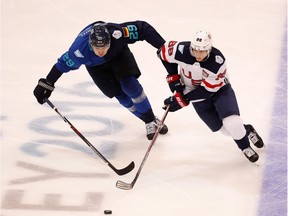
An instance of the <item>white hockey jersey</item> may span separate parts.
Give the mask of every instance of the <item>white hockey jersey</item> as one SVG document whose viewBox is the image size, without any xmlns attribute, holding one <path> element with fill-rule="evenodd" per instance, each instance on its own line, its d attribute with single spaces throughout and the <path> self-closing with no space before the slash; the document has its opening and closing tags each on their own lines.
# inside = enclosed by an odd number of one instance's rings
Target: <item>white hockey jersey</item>
<svg viewBox="0 0 288 216">
<path fill-rule="evenodd" d="M 169 74 L 172 75 L 178 73 L 180 74 L 181 80 L 185 87 L 184 94 L 188 93 L 200 86 L 210 93 L 209 94 L 217 92 L 220 88 L 229 83 L 228 78 L 225 58 L 219 50 L 213 47 L 208 58 L 202 62 L 197 62 L 195 57 L 192 56 L 189 51 L 190 43 L 189 41 L 178 42 L 176 41 L 168 41 L 161 49 L 159 55 L 162 60 L 167 63 L 176 63 L 179 67 L 179 71 L 172 70 L 165 66 Z"/>
</svg>

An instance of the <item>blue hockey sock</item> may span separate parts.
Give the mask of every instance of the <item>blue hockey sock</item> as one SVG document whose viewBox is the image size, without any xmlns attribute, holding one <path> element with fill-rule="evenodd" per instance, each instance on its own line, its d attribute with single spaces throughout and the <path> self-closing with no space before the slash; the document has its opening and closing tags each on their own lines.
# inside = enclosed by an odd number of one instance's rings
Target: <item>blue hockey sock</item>
<svg viewBox="0 0 288 216">
<path fill-rule="evenodd" d="M 131 99 L 132 98 L 129 98 L 124 92 L 120 92 L 122 93 L 120 94 L 116 96 L 115 96 L 117 100 L 118 100 L 120 104 L 126 108 L 133 114 L 137 117 L 139 118 L 143 115 L 139 113 L 138 113 Z"/>
<path fill-rule="evenodd" d="M 155 117 L 154 116 L 150 103 L 141 85 L 137 79 L 133 76 L 128 76 L 130 77 L 126 77 L 120 81 L 121 87 L 123 91 L 131 100 L 137 112 L 138 113 L 142 115 L 140 117 L 145 123 L 153 121 Z"/>
</svg>

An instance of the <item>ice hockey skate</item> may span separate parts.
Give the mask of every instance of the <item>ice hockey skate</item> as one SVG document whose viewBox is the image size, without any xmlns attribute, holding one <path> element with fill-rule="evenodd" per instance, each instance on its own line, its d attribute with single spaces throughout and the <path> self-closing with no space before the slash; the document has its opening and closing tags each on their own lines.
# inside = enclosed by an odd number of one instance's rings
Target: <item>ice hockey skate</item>
<svg viewBox="0 0 288 216">
<path fill-rule="evenodd" d="M 243 152 L 246 157 L 249 161 L 253 163 L 257 161 L 259 159 L 259 155 L 250 147 L 249 147 L 245 149 L 244 148 Z"/>
<path fill-rule="evenodd" d="M 256 131 L 252 125 L 248 124 L 246 125 L 245 126 L 246 130 L 250 131 L 249 132 L 248 137 L 251 142 L 258 148 L 262 148 L 264 145 L 264 143 L 262 139 Z"/>
<path fill-rule="evenodd" d="M 155 116 L 155 120 L 146 124 L 146 130 L 147 134 L 146 135 L 148 140 L 152 140 L 154 136 L 158 126 L 160 125 L 160 120 L 156 117 Z M 164 123 L 161 127 L 160 131 L 158 132 L 161 134 L 166 134 L 168 132 L 168 128 Z"/>
</svg>

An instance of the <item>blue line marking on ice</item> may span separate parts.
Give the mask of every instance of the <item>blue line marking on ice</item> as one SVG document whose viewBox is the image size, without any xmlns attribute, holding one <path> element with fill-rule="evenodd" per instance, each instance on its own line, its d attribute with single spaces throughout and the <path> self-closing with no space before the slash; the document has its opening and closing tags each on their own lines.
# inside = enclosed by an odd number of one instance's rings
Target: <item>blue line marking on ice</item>
<svg viewBox="0 0 288 216">
<path fill-rule="evenodd" d="M 277 86 L 275 93 L 275 98 L 271 121 L 271 128 L 267 148 L 267 155 L 262 184 L 261 195 L 259 202 L 258 215 L 261 216 L 282 216 L 287 215 L 287 52 L 287 34 L 286 32 L 283 43 L 284 47 L 282 52 Z"/>
</svg>

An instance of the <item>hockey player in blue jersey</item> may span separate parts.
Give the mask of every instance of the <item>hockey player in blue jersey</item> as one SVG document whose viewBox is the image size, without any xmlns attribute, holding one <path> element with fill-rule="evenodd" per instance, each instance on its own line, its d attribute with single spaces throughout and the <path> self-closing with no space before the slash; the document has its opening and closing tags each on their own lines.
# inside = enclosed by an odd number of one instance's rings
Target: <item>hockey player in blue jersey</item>
<svg viewBox="0 0 288 216">
<path fill-rule="evenodd" d="M 238 146 L 243 152 L 250 162 L 255 162 L 260 158 L 250 145 L 249 139 L 257 148 L 262 148 L 264 145 L 263 141 L 252 125 L 248 124 L 244 125 L 241 118 L 235 94 L 228 79 L 225 57 L 219 50 L 212 46 L 212 38 L 210 33 L 205 31 L 198 31 L 195 35 L 192 41 L 181 41 L 183 42 L 171 41 L 167 42 L 162 48 L 157 51 L 168 73 L 167 81 L 172 92 L 176 92 L 174 95 L 164 100 L 164 107 L 170 104 L 170 112 L 176 111 L 192 103 L 198 115 L 213 132 L 219 131 L 226 135 L 231 136 Z"/>
<path fill-rule="evenodd" d="M 87 70 L 94 82 L 103 93 L 105 95 L 110 98 L 116 98 L 122 106 L 126 108 L 132 113 L 146 124 L 147 137 L 150 141 L 155 133 L 160 120 L 155 117 L 150 103 L 147 96 L 138 80 L 141 73 L 132 53 L 127 44 L 132 44 L 136 42 L 145 40 L 154 47 L 158 49 L 166 42 L 155 29 L 151 25 L 144 21 L 134 21 L 117 24 L 98 21 L 89 25 L 82 30 L 70 47 L 68 51 L 63 54 L 54 65 L 46 77 L 39 80 L 37 85 L 34 90 L 34 94 L 40 104 L 44 103 L 46 98 L 49 98 L 55 87 L 56 81 L 60 78 L 63 73 L 78 69 L 81 65 L 85 65 Z M 159 134 L 166 134 L 168 131 L 167 125 L 163 125 Z"/>
</svg>

